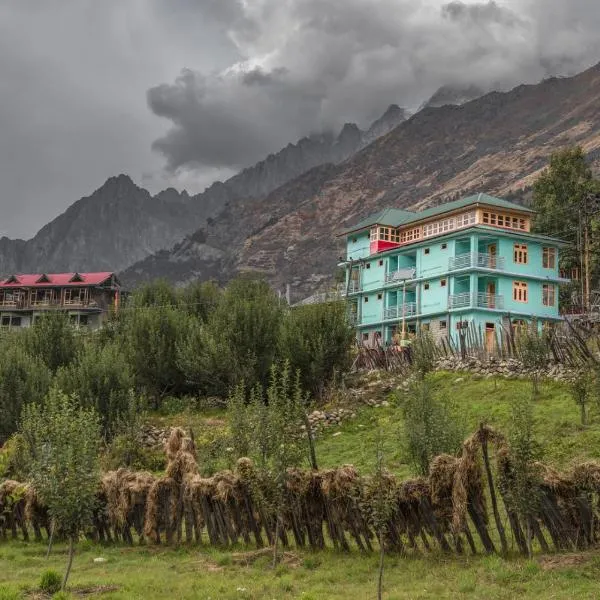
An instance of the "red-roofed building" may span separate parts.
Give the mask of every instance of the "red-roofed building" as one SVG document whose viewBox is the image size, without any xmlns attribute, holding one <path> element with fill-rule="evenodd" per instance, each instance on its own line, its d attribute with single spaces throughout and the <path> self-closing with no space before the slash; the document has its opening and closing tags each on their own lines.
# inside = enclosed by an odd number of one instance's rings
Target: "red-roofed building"
<svg viewBox="0 0 600 600">
<path fill-rule="evenodd" d="M 30 326 L 37 317 L 51 311 L 60 310 L 68 313 L 74 325 L 95 328 L 99 327 L 110 310 L 118 308 L 121 293 L 120 284 L 115 274 L 111 272 L 93 273 L 27 274 L 12 275 L 0 280 L 0 324 L 1 328 L 25 327 Z"/>
</svg>

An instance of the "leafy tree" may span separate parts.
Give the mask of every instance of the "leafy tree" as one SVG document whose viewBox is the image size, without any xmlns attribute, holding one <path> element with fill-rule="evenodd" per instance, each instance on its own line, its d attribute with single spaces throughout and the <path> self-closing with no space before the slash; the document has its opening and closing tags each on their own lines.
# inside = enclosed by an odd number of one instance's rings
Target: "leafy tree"
<svg viewBox="0 0 600 600">
<path fill-rule="evenodd" d="M 22 344 L 16 343 L 10 343 L 5 345 L 0 355 L 0 447 L 17 429 L 22 411 L 25 405 L 31 402 L 39 402 L 44 398 L 49 388 L 51 380 L 51 374 L 48 368 L 41 359 L 26 352 Z"/>
<path fill-rule="evenodd" d="M 217 285 L 213 282 L 192 282 L 179 291 L 178 296 L 180 304 L 183 309 L 203 322 L 207 320 L 210 314 L 216 307 L 220 299 L 221 292 Z"/>
<path fill-rule="evenodd" d="M 178 364 L 185 375 L 187 382 L 213 394 L 225 397 L 231 388 L 242 382 L 252 388 L 256 382 L 266 387 L 269 377 L 269 371 L 275 355 L 282 312 L 277 297 L 264 281 L 241 278 L 231 282 L 223 293 L 220 301 L 205 323 L 192 324 L 177 349 Z"/>
<path fill-rule="evenodd" d="M 464 436 L 464 427 L 458 416 L 455 408 L 448 400 L 437 398 L 433 395 L 430 382 L 426 379 L 413 381 L 405 395 L 403 406 L 405 424 L 406 454 L 416 473 L 425 477 L 428 473 L 431 460 L 436 456 L 443 453 L 454 454 L 459 450 Z"/>
<path fill-rule="evenodd" d="M 100 423 L 95 410 L 81 407 L 75 397 L 70 397 L 54 387 L 49 393 L 43 405 L 30 404 L 25 408 L 22 425 L 22 433 L 27 445 L 30 459 L 30 478 L 42 501 L 46 504 L 50 516 L 55 524 L 69 539 L 69 557 L 62 588 L 66 587 L 73 560 L 75 543 L 80 533 L 92 524 L 100 473 L 99 466 L 100 434 Z"/>
<path fill-rule="evenodd" d="M 355 336 L 353 328 L 348 323 L 345 302 L 332 302 L 303 306 L 291 309 L 282 321 L 279 343 L 279 356 L 289 361 L 293 370 L 300 370 L 303 388 L 316 396 L 321 396 L 325 388 L 337 372 L 344 372 L 350 365 L 350 349 Z"/>
<path fill-rule="evenodd" d="M 145 284 L 136 289 L 127 302 L 127 306 L 131 308 L 136 307 L 150 307 L 169 306 L 174 307 L 178 305 L 179 301 L 178 295 L 174 287 L 168 282 L 162 279 L 158 279 Z"/>
<path fill-rule="evenodd" d="M 42 360 L 53 373 L 60 367 L 67 365 L 75 358 L 81 345 L 81 340 L 79 335 L 71 324 L 67 314 L 55 311 L 37 318 L 34 324 L 24 332 L 25 346 L 28 353 Z"/>
<path fill-rule="evenodd" d="M 548 361 L 548 341 L 545 333 L 539 333 L 537 322 L 534 318 L 527 326 L 520 329 L 516 338 L 516 346 L 517 354 L 524 367 L 529 370 L 532 383 L 533 396 L 537 397 L 539 390 L 539 385 L 540 373 L 545 367 Z"/>
<path fill-rule="evenodd" d="M 161 398 L 167 394 L 181 392 L 184 388 L 184 377 L 178 366 L 177 359 L 177 347 L 187 334 L 190 328 L 190 316 L 172 306 L 161 306 L 151 307 L 136 307 L 128 312 L 124 327 L 124 351 L 138 390 L 145 392 L 154 402 L 154 407 L 158 408 Z"/>
<path fill-rule="evenodd" d="M 582 213 L 585 209 L 587 199 L 600 193 L 600 182 L 594 179 L 590 167 L 585 158 L 584 150 L 580 147 L 573 147 L 558 151 L 552 154 L 549 167 L 542 173 L 534 184 L 533 197 L 533 207 L 537 212 L 534 224 L 535 231 L 570 241 L 572 245 L 561 250 L 560 259 L 561 267 L 568 270 L 575 267 L 582 269 L 580 252 L 577 246 L 577 233 L 582 223 Z M 600 216 L 596 214 L 590 218 L 588 231 L 592 261 L 591 268 L 593 281 L 597 281 L 600 274 L 600 235 Z M 573 289 L 565 288 L 566 294 L 561 301 L 570 302 L 569 294 Z"/>
<path fill-rule="evenodd" d="M 591 398 L 593 385 L 593 380 L 591 374 L 587 371 L 577 374 L 577 375 L 570 385 L 571 396 L 580 409 L 581 421 L 581 425 L 585 426 L 587 423 L 587 406 Z"/>
<path fill-rule="evenodd" d="M 436 344 L 432 334 L 428 331 L 420 330 L 412 341 L 410 348 L 412 368 L 417 377 L 422 380 L 434 369 L 436 357 Z"/>
<path fill-rule="evenodd" d="M 510 434 L 509 438 L 511 465 L 511 475 L 507 491 L 508 499 L 526 526 L 526 539 L 528 554 L 532 556 L 532 529 L 541 496 L 541 479 L 535 464 L 541 457 L 541 447 L 535 439 L 533 417 L 533 405 L 531 401 L 526 399 L 519 399 L 512 404 Z"/>
<path fill-rule="evenodd" d="M 88 343 L 71 364 L 58 370 L 56 377 L 56 385 L 67 394 L 76 395 L 82 405 L 95 408 L 101 419 L 104 435 L 109 438 L 115 433 L 116 427 L 127 412 L 130 405 L 130 394 L 134 384 L 134 380 L 123 352 L 115 343 L 109 343 L 103 346 L 93 343 Z"/>
</svg>

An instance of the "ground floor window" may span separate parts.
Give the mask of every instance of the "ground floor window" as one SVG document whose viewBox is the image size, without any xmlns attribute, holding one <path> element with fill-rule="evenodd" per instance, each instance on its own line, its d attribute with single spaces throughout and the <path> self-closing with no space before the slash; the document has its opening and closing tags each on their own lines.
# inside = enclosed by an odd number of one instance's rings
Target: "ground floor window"
<svg viewBox="0 0 600 600">
<path fill-rule="evenodd" d="M 555 286 L 551 284 L 543 284 L 542 289 L 542 295 L 543 305 L 552 307 L 555 306 Z"/>
</svg>

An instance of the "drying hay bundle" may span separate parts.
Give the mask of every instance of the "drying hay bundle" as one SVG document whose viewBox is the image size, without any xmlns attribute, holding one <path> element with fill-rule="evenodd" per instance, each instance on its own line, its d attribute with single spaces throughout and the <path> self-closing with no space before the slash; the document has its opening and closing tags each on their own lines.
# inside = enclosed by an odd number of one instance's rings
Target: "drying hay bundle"
<svg viewBox="0 0 600 600">
<path fill-rule="evenodd" d="M 27 484 L 25 488 L 25 506 L 24 510 L 26 519 L 32 526 L 34 530 L 35 538 L 39 542 L 42 538 L 41 528 L 45 528 L 48 536 L 50 535 L 50 520 L 47 507 L 41 501 L 33 485 Z"/>
<path fill-rule="evenodd" d="M 26 486 L 19 482 L 12 480 L 6 480 L 0 484 L 0 537 L 6 538 L 7 531 L 11 530 L 13 539 L 17 538 L 17 530 L 21 529 L 25 541 L 29 539 L 27 528 L 25 512 L 25 498 Z"/>
<path fill-rule="evenodd" d="M 170 461 L 174 459 L 177 454 L 182 448 L 184 438 L 186 437 L 183 429 L 179 427 L 175 427 L 171 429 L 169 437 L 166 442 L 164 446 L 165 452 L 168 460 Z"/>
<path fill-rule="evenodd" d="M 199 469 L 193 454 L 182 449 L 181 448 L 169 462 L 166 469 L 166 476 L 172 478 L 180 484 L 182 484 L 186 477 L 192 477 L 199 474 Z"/>
<path fill-rule="evenodd" d="M 180 529 L 182 510 L 181 485 L 170 477 L 162 477 L 153 481 L 148 493 L 145 519 L 144 524 L 144 534 L 156 544 L 161 544 L 161 533 L 165 532 L 166 540 L 168 544 L 172 543 L 174 534 L 178 534 L 178 542 L 180 538 Z"/>
</svg>

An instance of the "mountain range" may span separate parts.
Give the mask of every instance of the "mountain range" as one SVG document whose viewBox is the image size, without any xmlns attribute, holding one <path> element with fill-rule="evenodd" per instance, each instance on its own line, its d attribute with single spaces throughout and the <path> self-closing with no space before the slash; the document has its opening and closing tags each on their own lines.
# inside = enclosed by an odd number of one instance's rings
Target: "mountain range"
<svg viewBox="0 0 600 600">
<path fill-rule="evenodd" d="M 32 272 L 61 272 L 106 270 L 121 271 L 159 250 L 169 248 L 208 223 L 227 206 L 261 198 L 285 183 L 316 166 L 327 163 L 340 163 L 406 119 L 408 114 L 396 105 L 392 105 L 367 131 L 361 131 L 356 124 L 347 123 L 337 136 L 329 132 L 304 138 L 238 174 L 223 183 L 217 182 L 195 197 L 171 188 L 154 196 L 138 186 L 126 175 L 111 177 L 90 196 L 78 200 L 62 214 L 45 226 L 31 240 L 0 238 L 0 274 Z"/>
<path fill-rule="evenodd" d="M 337 136 L 327 133 L 304 138 L 225 182 L 217 183 L 195 197 L 169 189 L 153 197 L 124 176 L 112 178 L 89 198 L 81 199 L 29 241 L 0 239 L 0 272 L 105 269 L 117 269 L 128 288 L 160 276 L 180 285 L 195 279 L 214 279 L 222 283 L 242 272 L 259 271 L 279 290 L 289 286 L 295 300 L 330 286 L 343 245 L 335 233 L 384 206 L 416 209 L 439 204 L 479 190 L 518 201 L 526 201 L 533 182 L 554 150 L 569 145 L 582 144 L 594 168 L 600 166 L 600 64 L 574 77 L 549 79 L 535 85 L 522 85 L 506 93 L 494 92 L 479 96 L 477 89 L 441 89 L 414 116 L 394 105 L 365 132 L 348 123 Z"/>
</svg>

